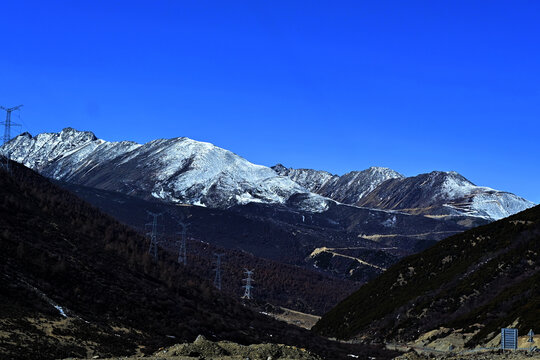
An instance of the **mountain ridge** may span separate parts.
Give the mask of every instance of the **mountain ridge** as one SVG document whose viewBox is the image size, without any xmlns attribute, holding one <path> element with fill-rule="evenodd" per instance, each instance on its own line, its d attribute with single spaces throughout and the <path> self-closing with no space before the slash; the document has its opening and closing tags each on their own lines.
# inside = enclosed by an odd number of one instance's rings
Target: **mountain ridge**
<svg viewBox="0 0 540 360">
<path fill-rule="evenodd" d="M 197 141 L 184 137 L 157 139 L 141 145 L 131 141 L 111 142 L 99 139 L 91 132 L 66 128 L 57 133 L 42 133 L 33 137 L 28 133 L 21 134 L 2 147 L 12 159 L 55 179 L 138 196 L 148 199 L 153 198 L 174 203 L 183 203 L 220 208 L 228 208 L 236 205 L 256 202 L 270 204 L 294 204 L 297 208 L 314 212 L 325 212 L 332 202 L 383 210 L 394 210 L 431 216 L 444 216 L 463 215 L 496 220 L 535 205 L 530 202 L 513 194 L 475 185 L 456 172 L 435 172 L 407 177 L 389 168 L 373 167 L 360 171 L 352 171 L 340 176 L 321 170 L 287 168 L 279 164 L 271 168 L 253 163 L 225 149 L 220 148 L 210 143 Z M 424 186 L 426 178 L 446 178 L 432 181 L 431 186 Z M 288 201 L 294 196 L 298 200 L 294 202 Z M 424 201 L 415 201 L 420 196 Z"/>
<path fill-rule="evenodd" d="M 317 248 L 382 247 L 399 247 L 398 256 L 419 250 L 446 236 L 486 222 L 481 218 L 468 217 L 434 218 L 394 210 L 374 209 L 343 204 L 313 193 L 286 177 L 278 174 L 271 168 L 253 164 L 226 150 L 186 138 L 158 139 L 142 145 L 131 142 L 110 143 L 96 138 L 92 133 L 66 128 L 63 132 L 40 134 L 33 138 L 28 134 L 14 138 L 7 146 L 13 159 L 37 170 L 43 175 L 64 182 L 170 204 L 206 205 L 210 209 L 232 210 L 217 216 L 201 215 L 199 237 L 216 245 L 250 252 L 256 256 L 305 267 L 307 260 L 313 267 L 329 265 L 318 269 L 337 276 L 363 281 L 372 277 L 377 270 L 359 261 L 351 263 L 349 257 L 337 256 L 330 262 L 324 260 L 341 250 L 323 253 L 315 259 L 309 256 Z M 383 261 L 385 265 L 396 257 L 382 254 L 369 261 Z M 361 251 L 354 256 L 372 256 L 371 251 Z M 117 208 L 113 203 L 104 204 L 104 209 Z M 116 210 L 116 217 L 124 210 Z M 263 232 L 255 228 L 262 225 Z M 90 196 L 91 201 L 100 201 Z M 227 223 L 226 218 L 235 220 Z"/>
<path fill-rule="evenodd" d="M 340 176 L 331 174 L 325 171 L 308 169 L 301 169 L 285 168 L 283 165 L 279 164 L 272 167 L 277 173 L 290 178 L 307 189 L 322 196 L 329 198 L 344 204 L 355 205 L 359 203 L 361 199 L 372 191 L 380 184 L 389 179 L 396 178 L 401 178 L 404 176 L 391 169 L 382 167 L 373 167 L 360 171 L 352 171 Z"/>
<path fill-rule="evenodd" d="M 2 227 L 0 234 L 0 302 L 0 357 L 8 359 L 55 358 L 124 356 L 130 354 L 152 353 L 161 347 L 184 341 L 193 341 L 200 333 L 214 340 L 229 340 L 244 344 L 267 342 L 276 342 L 308 348 L 325 357 L 346 358 L 351 351 L 386 357 L 391 353 L 378 348 L 340 344 L 317 337 L 305 330 L 282 323 L 250 309 L 239 301 L 217 290 L 210 282 L 176 261 L 176 257 L 161 249 L 155 261 L 148 253 L 148 240 L 40 175 L 14 162 L 10 168 L 10 173 L 0 169 L 0 223 Z"/>
<path fill-rule="evenodd" d="M 363 286 L 325 315 L 313 328 L 319 333 L 346 339 L 355 338 L 364 341 L 387 341 L 409 342 L 436 331 L 442 332 L 438 336 L 444 336 L 455 331 L 470 334 L 466 341 L 468 346 L 485 343 L 493 339 L 500 331 L 500 327 L 517 326 L 521 332 L 527 331 L 540 320 L 540 289 L 538 280 L 540 276 L 539 248 L 540 242 L 540 206 L 535 206 L 510 217 L 478 227 L 442 240 L 432 247 L 419 253 L 402 259 L 377 278 Z"/>
<path fill-rule="evenodd" d="M 296 193 L 309 194 L 305 205 L 313 211 L 324 211 L 328 200 L 311 193 L 289 179 L 278 176 L 269 168 L 254 164 L 229 151 L 205 142 L 200 142 L 184 137 L 169 139 L 157 139 L 141 145 L 133 142 L 108 142 L 97 138 L 93 133 L 77 131 L 71 128 L 66 128 L 58 133 L 43 133 L 32 137 L 27 133 L 14 138 L 4 147 L 12 159 L 55 179 L 70 181 L 107 190 L 113 190 L 136 194 L 146 198 L 152 197 L 171 202 L 183 202 L 206 206 L 223 208 L 250 202 L 283 203 L 292 195 Z M 113 171 L 123 179 L 106 176 Z"/>
<path fill-rule="evenodd" d="M 314 192 L 344 204 L 383 210 L 394 210 L 416 214 L 421 214 L 431 216 L 447 216 L 460 215 L 480 217 L 493 220 L 497 220 L 534 206 L 535 204 L 514 194 L 482 186 L 477 186 L 460 174 L 454 171 L 434 171 L 414 176 L 406 177 L 389 168 L 373 167 L 360 171 L 353 171 L 340 176 L 331 174 L 325 171 L 308 169 L 292 169 L 279 164 L 272 167 L 278 174 L 288 177 Z M 311 188 L 304 184 L 308 183 L 315 184 Z"/>
</svg>

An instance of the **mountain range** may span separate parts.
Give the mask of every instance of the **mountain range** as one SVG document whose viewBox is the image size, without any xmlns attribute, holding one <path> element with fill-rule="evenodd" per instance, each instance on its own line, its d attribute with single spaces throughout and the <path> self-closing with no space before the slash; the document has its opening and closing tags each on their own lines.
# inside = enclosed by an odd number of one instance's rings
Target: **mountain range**
<svg viewBox="0 0 540 360">
<path fill-rule="evenodd" d="M 234 299 L 242 282 L 225 279 L 223 293 L 216 292 L 208 281 L 214 252 L 223 251 L 232 262 L 224 265 L 224 274 L 238 279 L 240 263 L 260 270 L 259 299 L 306 312 L 322 313 L 361 285 L 365 284 L 322 317 L 313 330 L 321 335 L 362 342 L 419 342 L 432 345 L 456 335 L 468 346 L 495 341 L 500 326 L 532 327 L 538 320 L 538 266 L 539 207 L 515 194 L 475 185 L 458 173 L 437 171 L 408 178 L 388 168 L 373 167 L 339 176 L 320 170 L 258 166 L 225 149 L 186 138 L 162 139 L 143 144 L 99 140 L 93 133 L 67 128 L 58 133 L 22 134 L 3 146 L 2 152 L 25 166 L 15 164 L 10 174 L 0 171 L 2 186 L 0 249 L 4 255 L 0 260 L 2 269 L 0 326 L 17 331 L 0 341 L 0 353 L 23 359 L 38 352 L 50 357 L 123 354 L 132 353 L 142 345 L 146 353 L 180 338 L 190 341 L 200 332 L 216 339 L 230 339 L 244 343 L 278 341 L 304 346 L 326 356 L 347 358 L 350 350 L 307 333 L 268 320 Z M 148 210 L 161 213 L 159 260 L 153 261 L 147 252 L 149 242 L 144 237 Z M 184 219 L 189 225 L 190 269 L 176 264 L 178 219 Z M 376 348 L 363 347 L 364 351 L 389 356 Z M 334 293 L 326 298 L 321 288 Z"/>
<path fill-rule="evenodd" d="M 166 246 L 160 248 L 157 260 L 148 255 L 148 239 L 43 177 L 14 162 L 9 173 L 0 168 L 0 298 L 0 359 L 98 358 L 150 354 L 164 346 L 193 341 L 200 333 L 209 339 L 234 341 L 242 344 L 281 343 L 308 349 L 326 358 L 347 359 L 347 354 L 358 353 L 385 359 L 392 353 L 376 347 L 342 344 L 315 336 L 306 330 L 275 320 L 225 291 L 218 291 L 194 263 L 189 268 L 179 264 L 174 253 L 169 252 Z M 276 266 L 266 262 L 268 276 Z M 241 283 L 241 274 L 238 274 L 238 287 Z M 208 261 L 202 255 L 200 261 Z M 282 358 L 277 352 L 274 358 Z"/>
<path fill-rule="evenodd" d="M 142 145 L 131 142 L 109 142 L 96 138 L 93 133 L 66 128 L 59 133 L 45 133 L 32 137 L 27 132 L 17 137 L 5 146 L 12 159 L 39 172 L 47 177 L 102 189 L 116 191 L 145 198 L 152 198 L 174 203 L 186 203 L 216 208 L 227 208 L 235 205 L 254 202 L 283 204 L 294 194 L 302 193 L 311 195 L 302 202 L 304 206 L 313 211 L 325 211 L 327 200 L 318 195 L 312 194 L 298 184 L 288 178 L 279 176 L 270 168 L 253 164 L 231 152 L 208 143 L 195 141 L 187 138 L 159 139 Z"/>
<path fill-rule="evenodd" d="M 117 196 L 101 194 L 97 191 L 108 191 L 156 203 L 175 205 L 193 205 L 193 230 L 201 240 L 221 247 L 248 252 L 258 257 L 323 271 L 331 275 L 363 282 L 379 274 L 402 257 L 421 250 L 446 237 L 509 215 L 535 205 L 513 194 L 475 185 L 455 172 L 435 172 L 406 177 L 388 168 L 375 167 L 338 176 L 324 171 L 286 168 L 282 164 L 271 167 L 256 165 L 229 151 L 210 144 L 185 138 L 160 139 L 141 144 L 128 141 L 110 142 L 99 139 L 91 132 L 66 128 L 57 133 L 44 133 L 34 136 L 23 132 L 1 148 L 10 158 L 69 188 L 86 195 L 85 199 L 115 217 L 126 219 L 130 226 L 144 230 L 144 216 L 149 205 L 129 200 L 119 200 L 127 203 L 138 204 L 139 208 L 117 206 L 114 200 Z"/>
<path fill-rule="evenodd" d="M 327 172 L 308 169 L 293 169 L 278 165 L 271 168 L 254 164 L 231 152 L 208 143 L 195 141 L 185 137 L 153 140 L 145 144 L 138 144 L 130 141 L 110 142 L 99 139 L 91 132 L 67 128 L 58 133 L 42 133 L 34 137 L 27 133 L 19 135 L 2 148 L 12 159 L 51 178 L 107 190 L 111 190 L 146 198 L 153 198 L 175 203 L 186 203 L 216 208 L 224 208 L 251 203 L 284 204 L 294 195 L 302 194 L 295 203 L 296 208 L 313 212 L 327 211 L 330 201 L 355 206 L 434 216 L 453 215 L 480 217 L 490 220 L 497 220 L 530 207 L 535 204 L 513 194 L 475 185 L 458 173 L 437 171 L 412 177 L 406 177 L 391 169 L 374 167 L 361 171 L 353 171 L 341 176 L 333 175 Z"/>
<path fill-rule="evenodd" d="M 533 203 L 511 193 L 495 190 L 488 187 L 477 186 L 456 172 L 435 171 L 410 177 L 406 177 L 389 168 L 371 167 L 362 171 L 353 171 L 340 176 L 331 174 L 325 171 L 285 168 L 282 164 L 271 167 L 279 174 L 286 176 L 313 192 L 341 203 L 363 207 L 404 212 L 412 214 L 419 214 L 437 216 L 453 216 L 458 215 L 479 217 L 491 220 L 497 220 L 531 207 Z"/>
</svg>

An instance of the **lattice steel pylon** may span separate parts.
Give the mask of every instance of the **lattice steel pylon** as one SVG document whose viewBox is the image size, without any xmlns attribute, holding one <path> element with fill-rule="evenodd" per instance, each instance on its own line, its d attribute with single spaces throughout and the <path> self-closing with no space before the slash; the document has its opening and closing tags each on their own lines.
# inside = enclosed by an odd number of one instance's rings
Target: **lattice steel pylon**
<svg viewBox="0 0 540 360">
<path fill-rule="evenodd" d="M 11 139 L 11 127 L 16 126 L 22 126 L 19 124 L 11 122 L 11 115 L 12 111 L 18 110 L 24 105 L 19 105 L 14 107 L 8 108 L 1 106 L 0 105 L 0 109 L 6 111 L 6 117 L 5 121 L 0 123 L 0 125 L 4 125 L 3 145 L 7 144 Z M 4 148 L 3 155 L 6 161 L 1 165 L 9 172 L 9 154 Z"/>
<path fill-rule="evenodd" d="M 176 234 L 181 234 L 180 245 L 178 255 L 178 263 L 183 264 L 185 267 L 187 264 L 187 247 L 186 243 L 187 229 L 189 225 L 184 223 L 183 221 L 178 222 L 182 229 L 181 231 Z"/>
<path fill-rule="evenodd" d="M 147 223 L 146 226 L 151 226 L 151 231 L 146 234 L 150 237 L 149 255 L 153 256 L 154 260 L 157 260 L 158 256 L 158 243 L 157 234 L 158 230 L 157 226 L 157 218 L 163 214 L 159 213 L 155 213 L 148 211 L 147 212 L 148 214 L 153 217 L 153 219 L 151 223 Z"/>
<path fill-rule="evenodd" d="M 246 285 L 243 286 L 244 290 L 244 295 L 241 297 L 244 299 L 248 299 L 248 300 L 252 299 L 252 296 L 251 291 L 253 288 L 252 283 L 253 281 L 252 276 L 254 272 L 255 271 L 251 270 L 245 269 L 245 273 L 247 276 L 247 278 L 242 280 L 246 282 Z"/>
<path fill-rule="evenodd" d="M 216 265 L 215 272 L 214 285 L 217 289 L 221 290 L 222 289 L 221 280 L 222 280 L 221 273 L 221 257 L 225 254 L 219 253 L 214 253 L 214 254 L 216 257 Z"/>
</svg>

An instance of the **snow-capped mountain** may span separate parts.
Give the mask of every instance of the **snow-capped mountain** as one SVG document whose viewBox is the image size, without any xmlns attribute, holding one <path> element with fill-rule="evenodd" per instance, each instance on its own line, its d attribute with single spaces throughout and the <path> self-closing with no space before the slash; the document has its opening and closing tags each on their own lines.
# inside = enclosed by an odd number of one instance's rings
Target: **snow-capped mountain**
<svg viewBox="0 0 540 360">
<path fill-rule="evenodd" d="M 371 192 L 380 184 L 387 180 L 397 178 L 403 178 L 403 175 L 391 169 L 382 167 L 371 167 L 362 171 L 353 171 L 340 176 L 331 174 L 325 171 L 314 170 L 310 169 L 301 169 L 285 168 L 283 165 L 279 164 L 272 167 L 278 174 L 287 176 L 302 186 L 313 192 L 345 204 L 357 205 L 363 197 Z"/>
<path fill-rule="evenodd" d="M 422 174 L 412 177 L 406 177 L 391 169 L 378 167 L 374 167 L 361 171 L 354 171 L 341 176 L 331 174 L 325 171 L 287 168 L 279 164 L 272 168 L 279 174 L 286 176 L 311 191 L 345 204 L 388 210 L 397 210 L 414 214 L 433 215 L 460 215 L 480 217 L 492 220 L 500 219 L 532 207 L 533 203 L 511 193 L 496 190 L 486 187 L 477 186 L 458 173 L 435 171 L 428 174 Z"/>
<path fill-rule="evenodd" d="M 112 190 L 147 198 L 155 198 L 178 203 L 186 203 L 223 208 L 252 202 L 273 203 L 285 203 L 293 194 L 306 194 L 303 208 L 316 212 L 325 210 L 329 200 L 313 193 L 286 177 L 280 176 L 268 167 L 253 164 L 236 154 L 208 143 L 195 141 L 185 137 L 155 140 L 142 145 L 131 142 L 109 142 L 96 138 L 93 133 L 67 128 L 58 133 L 44 133 L 33 137 L 27 133 L 20 135 L 4 146 L 12 159 L 49 177 L 106 190 Z"/>
<path fill-rule="evenodd" d="M 404 211 L 417 214 L 432 215 L 463 215 L 479 217 L 496 220 L 506 217 L 534 206 L 533 203 L 511 193 L 495 190 L 488 187 L 477 186 L 458 173 L 454 172 L 433 171 L 433 172 L 412 177 L 391 179 L 381 184 L 373 191 L 362 199 L 357 205 L 363 206 Z"/>
<path fill-rule="evenodd" d="M 67 128 L 58 133 L 43 133 L 33 137 L 27 133 L 19 135 L 2 148 L 12 159 L 51 178 L 100 189 L 116 191 L 149 199 L 153 198 L 175 203 L 186 203 L 218 208 L 223 208 L 255 202 L 271 204 L 284 204 L 313 212 L 324 212 L 333 200 L 339 203 L 384 210 L 391 210 L 431 216 L 442 215 L 459 215 L 479 217 L 491 220 L 500 219 L 535 205 L 513 194 L 475 185 L 456 172 L 434 172 L 407 178 L 391 169 L 375 167 L 338 176 L 325 171 L 286 168 L 282 165 L 277 165 L 272 168 L 254 164 L 231 152 L 208 143 L 185 138 L 160 139 L 141 144 L 128 141 L 110 142 L 97 138 L 93 133 Z"/>
</svg>

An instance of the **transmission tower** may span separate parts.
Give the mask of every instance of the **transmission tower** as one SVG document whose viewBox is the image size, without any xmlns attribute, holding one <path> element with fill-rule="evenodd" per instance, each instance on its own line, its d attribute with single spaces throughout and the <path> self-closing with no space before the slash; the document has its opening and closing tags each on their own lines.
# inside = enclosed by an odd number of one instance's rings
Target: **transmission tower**
<svg viewBox="0 0 540 360">
<path fill-rule="evenodd" d="M 11 122 L 11 115 L 12 111 L 18 110 L 24 105 L 19 105 L 14 107 L 8 108 L 1 106 L 0 105 L 0 109 L 6 111 L 6 120 L 0 124 L 0 125 L 4 125 L 3 145 L 7 144 L 11 139 L 11 126 L 20 126 L 22 125 Z M 5 164 L 3 164 L 4 168 L 9 172 L 9 153 L 4 149 Z"/>
<path fill-rule="evenodd" d="M 186 254 L 187 250 L 186 241 L 186 237 L 187 229 L 189 225 L 184 223 L 183 221 L 178 222 L 182 229 L 181 232 L 176 233 L 181 235 L 179 251 L 178 256 L 178 263 L 183 264 L 185 267 L 187 264 L 187 256 Z"/>
<path fill-rule="evenodd" d="M 245 273 L 247 276 L 247 278 L 242 280 L 246 282 L 246 285 L 243 286 L 244 290 L 245 288 L 244 295 L 241 297 L 244 299 L 248 299 L 248 300 L 252 299 L 251 291 L 253 287 L 252 284 L 253 279 L 252 278 L 253 272 L 254 274 L 253 270 L 251 270 L 245 269 Z"/>
<path fill-rule="evenodd" d="M 222 286 L 221 285 L 221 257 L 225 254 L 219 253 L 214 253 L 214 254 L 216 257 L 216 264 L 215 273 L 214 284 L 217 289 L 221 290 Z"/>
<path fill-rule="evenodd" d="M 157 218 L 163 214 L 159 213 L 155 213 L 148 211 L 147 212 L 148 214 L 153 217 L 153 219 L 151 223 L 147 223 L 146 226 L 151 227 L 151 231 L 146 234 L 150 237 L 150 242 L 149 253 L 152 257 L 153 255 L 154 260 L 157 260 L 158 254 L 158 244 L 157 235 L 158 229 Z"/>
</svg>

